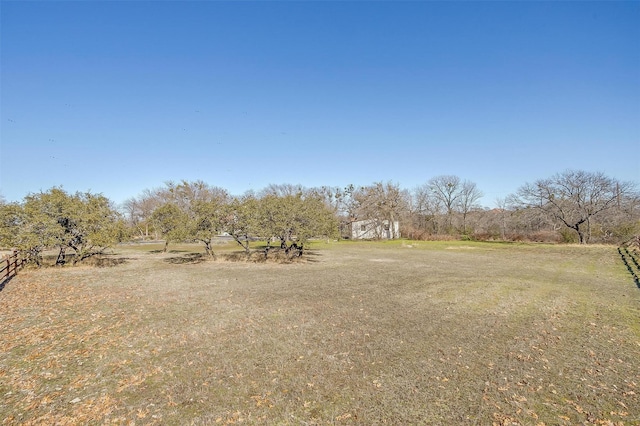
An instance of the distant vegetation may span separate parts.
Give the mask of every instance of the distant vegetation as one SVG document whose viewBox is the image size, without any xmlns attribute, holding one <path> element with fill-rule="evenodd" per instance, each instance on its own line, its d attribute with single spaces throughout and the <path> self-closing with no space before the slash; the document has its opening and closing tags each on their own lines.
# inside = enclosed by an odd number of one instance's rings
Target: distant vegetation
<svg viewBox="0 0 640 426">
<path fill-rule="evenodd" d="M 496 201 L 496 208 L 488 209 L 477 205 L 482 193 L 475 183 L 452 176 L 437 176 L 410 192 L 391 182 L 379 182 L 366 186 L 304 188 L 299 185 L 270 185 L 258 192 L 249 192 L 241 196 L 231 196 L 225 189 L 200 181 L 167 182 L 163 187 L 146 190 L 117 207 L 104 196 L 87 193 L 68 194 L 61 187 L 26 196 L 21 203 L 8 203 L 0 199 L 0 247 L 17 248 L 38 264 L 44 249 L 58 250 L 57 264 L 65 264 L 67 253 L 73 253 L 73 263 L 102 252 L 121 240 L 165 240 L 165 251 L 171 242 L 194 241 L 203 243 L 208 256 L 214 256 L 212 241 L 215 236 L 226 235 L 234 239 L 246 254 L 250 253 L 249 241 L 265 240 L 264 257 L 274 250 L 282 250 L 289 256 L 303 256 L 306 241 L 315 237 L 330 238 L 349 237 L 351 223 L 365 219 L 377 224 L 399 222 L 402 236 L 418 240 L 449 239 L 595 243 L 622 243 L 640 232 L 640 196 L 635 182 L 622 182 L 599 173 L 580 171 L 568 171 L 525 184 L 513 195 Z"/>
</svg>

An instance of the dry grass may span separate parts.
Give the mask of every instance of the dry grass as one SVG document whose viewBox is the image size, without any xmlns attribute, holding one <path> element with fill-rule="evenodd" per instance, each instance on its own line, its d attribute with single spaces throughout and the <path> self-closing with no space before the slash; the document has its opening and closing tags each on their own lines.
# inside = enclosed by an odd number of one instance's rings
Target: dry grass
<svg viewBox="0 0 640 426">
<path fill-rule="evenodd" d="M 195 246 L 177 246 L 168 254 L 155 253 L 156 246 L 123 247 L 116 250 L 112 267 L 82 267 L 23 271 L 0 291 L 0 415 L 4 424 L 295 424 L 488 424 L 507 425 L 640 424 L 640 293 L 614 248 L 447 242 L 409 242 L 367 243 L 347 242 L 336 244 L 317 244 L 305 263 L 281 264 L 202 260 Z"/>
</svg>

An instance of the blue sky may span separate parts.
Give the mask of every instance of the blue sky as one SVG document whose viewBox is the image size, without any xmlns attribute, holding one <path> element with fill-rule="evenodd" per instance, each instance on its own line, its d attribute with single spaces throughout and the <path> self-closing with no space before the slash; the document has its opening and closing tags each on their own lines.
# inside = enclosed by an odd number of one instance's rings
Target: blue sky
<svg viewBox="0 0 640 426">
<path fill-rule="evenodd" d="M 0 192 L 7 201 L 21 200 L 26 194 L 59 186 L 71 192 L 89 190 L 119 202 L 170 180 L 201 180 L 238 194 L 276 182 L 318 186 L 367 185 L 377 181 L 392 181 L 409 190 L 437 175 L 452 174 L 473 181 L 486 194 L 481 203 L 490 207 L 523 184 L 569 169 L 600 171 L 619 179 L 640 182 L 640 2 L 229 2 L 195 1 L 25 2 L 0 0 Z"/>
</svg>

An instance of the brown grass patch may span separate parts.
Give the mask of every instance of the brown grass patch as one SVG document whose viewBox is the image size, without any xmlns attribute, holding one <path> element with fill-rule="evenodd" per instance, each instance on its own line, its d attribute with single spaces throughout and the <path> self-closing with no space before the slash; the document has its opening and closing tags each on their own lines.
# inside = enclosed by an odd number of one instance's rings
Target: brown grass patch
<svg viewBox="0 0 640 426">
<path fill-rule="evenodd" d="M 4 424 L 128 424 L 446 424 L 639 424 L 640 294 L 614 248 L 463 243 L 475 250 L 445 250 L 453 244 L 420 243 L 409 251 L 398 244 L 318 244 L 309 257 L 313 262 L 286 264 L 220 260 L 174 261 L 169 259 L 202 259 L 200 249 L 151 254 L 142 249 L 120 248 L 114 257 L 127 259 L 110 267 L 53 268 L 23 271 L 0 292 L 0 416 Z"/>
</svg>

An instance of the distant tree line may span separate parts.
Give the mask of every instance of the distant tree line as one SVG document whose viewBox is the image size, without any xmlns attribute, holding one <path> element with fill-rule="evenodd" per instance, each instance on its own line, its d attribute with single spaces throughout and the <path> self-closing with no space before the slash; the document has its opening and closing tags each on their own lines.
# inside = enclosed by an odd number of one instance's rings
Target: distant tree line
<svg viewBox="0 0 640 426">
<path fill-rule="evenodd" d="M 399 222 L 401 236 L 413 239 L 459 239 L 593 243 L 621 243 L 640 233 L 640 197 L 636 183 L 619 181 L 600 173 L 570 170 L 523 185 L 513 195 L 497 200 L 494 208 L 481 207 L 478 202 L 483 195 L 475 183 L 455 176 L 436 176 L 411 191 L 391 182 L 378 182 L 365 186 L 307 188 L 292 184 L 270 185 L 258 192 L 252 191 L 233 197 L 224 189 L 199 181 L 166 182 L 161 188 L 148 189 L 117 207 L 102 195 L 86 193 L 68 194 L 59 187 L 26 196 L 21 203 L 8 203 L 0 197 L 0 246 L 16 248 L 30 255 L 38 264 L 45 249 L 57 249 L 57 263 L 64 264 L 68 253 L 73 253 L 73 263 L 100 253 L 117 242 L 129 239 L 164 240 L 166 249 L 170 243 L 182 241 L 200 242 L 209 256 L 214 256 L 213 241 L 217 236 L 225 235 L 233 239 L 245 253 L 250 254 L 250 241 L 263 240 L 265 258 L 274 250 L 282 250 L 289 256 L 302 256 L 310 238 L 350 238 L 351 223 L 362 220 L 377 224 Z"/>
<path fill-rule="evenodd" d="M 201 181 L 191 182 L 183 181 L 179 183 L 168 182 L 165 187 L 146 191 L 139 197 L 126 201 L 123 208 L 128 222 L 139 238 L 149 238 L 164 239 L 166 250 L 169 243 L 189 240 L 203 243 L 207 254 L 213 257 L 212 239 L 220 234 L 232 237 L 248 255 L 251 241 L 262 239 L 266 242 L 265 257 L 270 253 L 273 241 L 277 242 L 277 248 L 302 257 L 305 244 L 311 237 L 338 237 L 336 216 L 318 193 L 289 185 L 271 186 L 264 189 L 260 194 L 248 193 L 238 197 L 232 197 L 224 189 L 209 185 Z"/>
<path fill-rule="evenodd" d="M 324 187 L 310 188 L 290 184 L 270 185 L 258 192 L 249 192 L 239 197 L 231 197 L 224 189 L 208 187 L 204 182 L 167 183 L 163 188 L 146 190 L 141 194 L 125 202 L 123 211 L 140 238 L 163 238 L 164 233 L 155 220 L 154 212 L 157 207 L 168 204 L 181 204 L 172 199 L 174 193 L 182 191 L 190 192 L 189 187 L 206 188 L 215 193 L 218 205 L 232 206 L 236 213 L 226 218 L 236 217 L 236 229 L 228 223 L 219 223 L 217 230 L 225 230 L 240 241 L 247 236 L 278 235 L 289 243 L 294 234 L 292 226 L 283 226 L 290 232 L 267 230 L 264 220 L 271 225 L 286 218 L 281 211 L 299 212 L 306 211 L 294 203 L 305 199 L 308 204 L 312 199 L 320 212 L 320 200 L 334 220 L 322 222 L 323 235 L 331 235 L 338 231 L 342 237 L 348 237 L 351 223 L 364 219 L 376 223 L 399 221 L 402 236 L 414 239 L 434 239 L 459 238 L 487 240 L 565 242 L 588 243 L 619 243 L 640 232 L 640 196 L 636 183 L 619 181 L 601 173 L 569 170 L 544 179 L 522 185 L 515 194 L 496 200 L 493 208 L 482 207 L 478 203 L 483 195 L 475 183 L 455 176 L 436 176 L 411 191 L 391 182 L 376 182 L 367 186 Z M 250 226 L 240 225 L 244 216 L 260 218 Z M 327 226 L 337 226 L 339 230 L 332 233 L 327 231 Z M 184 201 L 181 208 L 185 212 Z"/>
<path fill-rule="evenodd" d="M 481 208 L 475 203 L 482 195 L 473 183 L 460 181 L 456 176 L 442 176 L 434 178 L 414 191 L 410 211 L 405 221 L 404 235 L 413 238 L 437 239 L 450 236 L 480 240 L 493 240 L 580 243 L 620 243 L 640 233 L 640 197 L 636 183 L 619 181 L 600 173 L 569 170 L 544 179 L 522 185 L 515 193 L 505 198 L 495 200 L 495 208 Z"/>
</svg>

